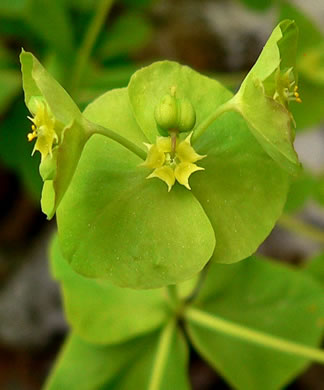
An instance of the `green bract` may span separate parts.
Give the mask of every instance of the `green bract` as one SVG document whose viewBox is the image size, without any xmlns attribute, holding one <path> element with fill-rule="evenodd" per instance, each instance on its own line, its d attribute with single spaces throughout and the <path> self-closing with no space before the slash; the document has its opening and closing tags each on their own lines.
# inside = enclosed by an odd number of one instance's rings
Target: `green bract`
<svg viewBox="0 0 324 390">
<path fill-rule="evenodd" d="M 122 287 L 141 288 L 155 288 L 187 280 L 199 272 L 210 259 L 222 263 L 237 262 L 252 254 L 269 233 L 280 215 L 287 195 L 289 181 L 288 172 L 294 173 L 300 167 L 292 144 L 291 117 L 285 97 L 291 97 L 285 88 L 287 81 L 294 84 L 293 55 L 296 37 L 296 28 L 293 22 L 284 21 L 274 31 L 257 62 L 243 83 L 235 97 L 219 83 L 175 62 L 161 61 L 144 68 L 134 74 L 127 88 L 107 92 L 89 105 L 82 115 L 65 91 L 49 76 L 31 54 L 23 53 L 22 58 L 26 101 L 34 115 L 31 99 L 40 96 L 53 120 L 50 124 L 58 138 L 51 153 L 56 165 L 47 164 L 40 169 L 49 178 L 44 185 L 43 207 L 51 216 L 58 203 L 57 216 L 60 246 L 63 255 L 75 271 L 87 277 L 105 279 Z M 197 121 L 187 115 L 188 123 L 182 129 L 188 130 L 193 126 L 193 135 L 170 131 L 170 139 L 160 137 L 155 109 L 169 92 L 176 91 L 177 102 L 190 102 Z M 180 111 L 188 114 L 188 107 L 183 106 Z M 147 155 L 147 148 L 157 150 Z M 179 118 L 176 114 L 174 122 L 178 125 Z"/>
<path fill-rule="evenodd" d="M 288 104 L 290 100 L 300 101 L 297 91 L 298 86 L 294 71 L 296 56 L 298 29 L 293 21 L 283 20 L 274 30 L 256 63 L 244 80 L 238 92 L 231 103 L 234 105 L 234 109 L 238 111 L 246 121 L 253 134 L 263 147 L 266 152 L 286 170 L 290 173 L 297 173 L 300 167 L 297 155 L 293 147 L 294 134 L 292 127 L 293 118 L 288 110 Z"/>
<path fill-rule="evenodd" d="M 115 286 L 105 280 L 98 280 L 86 278 L 72 270 L 67 262 L 60 253 L 56 237 L 52 244 L 51 253 L 52 275 L 62 284 L 63 298 L 67 320 L 78 335 L 88 342 L 99 344 L 113 344 L 122 342 L 159 328 L 165 323 L 168 317 L 169 311 L 165 297 L 165 292 L 158 289 L 152 291 L 123 289 Z"/>
<path fill-rule="evenodd" d="M 297 66 L 299 77 L 300 91 L 303 102 L 301 105 L 295 105 L 291 107 L 297 125 L 297 129 L 309 128 L 322 122 L 324 118 L 323 101 L 320 97 L 324 95 L 324 34 L 308 16 L 307 18 L 307 13 L 301 11 L 294 7 L 291 1 L 280 1 L 280 18 L 285 18 L 288 16 L 296 21 L 300 32 L 299 36 L 297 56 Z"/>
</svg>

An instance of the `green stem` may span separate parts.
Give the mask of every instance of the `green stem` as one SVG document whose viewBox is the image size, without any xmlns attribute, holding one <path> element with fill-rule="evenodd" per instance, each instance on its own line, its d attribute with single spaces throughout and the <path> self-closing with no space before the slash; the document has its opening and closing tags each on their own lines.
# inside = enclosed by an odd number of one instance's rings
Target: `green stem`
<svg viewBox="0 0 324 390">
<path fill-rule="evenodd" d="M 196 141 L 207 129 L 217 118 L 226 112 L 231 110 L 235 110 L 236 108 L 235 104 L 233 103 L 232 99 L 227 102 L 223 104 L 220 106 L 201 123 L 194 132 L 192 136 L 192 143 L 196 142 Z"/>
<path fill-rule="evenodd" d="M 311 225 L 300 220 L 293 216 L 287 214 L 283 214 L 278 221 L 278 225 L 288 230 L 310 239 L 321 244 L 324 244 L 324 231 L 318 229 Z"/>
<path fill-rule="evenodd" d="M 160 390 L 164 370 L 166 365 L 169 352 L 176 323 L 175 319 L 171 319 L 167 324 L 162 330 L 160 335 L 159 342 L 157 348 L 156 357 L 154 362 L 153 369 L 148 388 L 148 390 Z"/>
<path fill-rule="evenodd" d="M 175 285 L 168 285 L 167 288 L 168 295 L 171 301 L 171 303 L 175 305 L 176 307 L 179 302 L 179 299 L 177 290 L 177 286 Z"/>
<path fill-rule="evenodd" d="M 84 39 L 77 53 L 74 68 L 72 72 L 73 76 L 71 84 L 70 90 L 72 94 L 76 91 L 78 87 L 86 65 L 90 56 L 93 47 L 104 22 L 113 4 L 114 0 L 102 0 L 98 2 L 97 8 L 95 14 L 89 26 Z"/>
<path fill-rule="evenodd" d="M 89 138 L 91 135 L 98 134 L 103 135 L 115 141 L 138 156 L 140 159 L 145 160 L 147 156 L 146 152 L 135 144 L 117 133 L 109 129 L 89 121 L 87 121 L 87 126 L 88 134 Z"/>
<path fill-rule="evenodd" d="M 295 355 L 324 364 L 324 351 L 295 343 L 255 330 L 249 328 L 218 317 L 214 316 L 202 311 L 190 307 L 185 314 L 186 318 L 197 325 L 232 336 L 243 340 L 279 351 Z"/>
</svg>

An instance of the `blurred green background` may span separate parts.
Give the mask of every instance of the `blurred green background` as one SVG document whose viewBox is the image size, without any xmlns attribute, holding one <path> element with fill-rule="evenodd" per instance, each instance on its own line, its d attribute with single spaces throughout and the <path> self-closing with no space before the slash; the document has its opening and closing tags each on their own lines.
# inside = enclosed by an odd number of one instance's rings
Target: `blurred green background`
<svg viewBox="0 0 324 390">
<path fill-rule="evenodd" d="M 126 86 L 132 73 L 140 67 L 160 59 L 176 60 L 212 77 L 216 78 L 235 91 L 256 59 L 273 27 L 283 18 L 294 19 L 300 28 L 300 38 L 297 65 L 299 72 L 299 89 L 303 104 L 292 103 L 291 107 L 296 121 L 296 145 L 305 169 L 303 174 L 294 181 L 280 225 L 263 246 L 261 251 L 282 261 L 303 264 L 308 257 L 323 250 L 324 206 L 324 138 L 323 131 L 324 109 L 324 32 L 321 23 L 324 19 L 324 1 L 318 0 L 131 0 L 0 0 L 0 388 L 4 390 L 19 389 L 40 389 L 66 331 L 57 287 L 48 274 L 47 265 L 47 245 L 51 233 L 55 228 L 55 222 L 48 223 L 41 213 L 39 203 L 42 183 L 38 171 L 39 155 L 31 156 L 33 145 L 26 141 L 30 126 L 22 94 L 19 55 L 22 48 L 33 53 L 69 92 L 81 108 L 107 90 Z M 191 376 L 194 389 L 224 389 L 228 388 L 213 371 L 196 357 L 192 355 Z M 324 373 L 319 367 L 314 366 L 288 388 L 311 390 L 323 389 Z M 298 234 L 285 233 L 286 228 Z M 309 238 L 301 238 L 301 232 Z M 317 267 L 323 271 L 323 264 Z"/>
</svg>

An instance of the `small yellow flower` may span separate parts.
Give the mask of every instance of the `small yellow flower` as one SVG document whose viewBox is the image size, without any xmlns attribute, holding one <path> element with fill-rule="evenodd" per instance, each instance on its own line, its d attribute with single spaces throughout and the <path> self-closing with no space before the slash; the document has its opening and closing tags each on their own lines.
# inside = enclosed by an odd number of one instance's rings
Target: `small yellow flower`
<svg viewBox="0 0 324 390">
<path fill-rule="evenodd" d="M 55 120 L 44 101 L 37 100 L 35 103 L 35 113 L 34 118 L 28 117 L 33 123 L 31 127 L 32 131 L 27 136 L 29 142 L 37 138 L 32 154 L 33 155 L 36 150 L 40 152 L 42 161 L 49 155 L 52 156 L 53 144 L 58 142 L 58 137 L 54 129 L 55 127 Z"/>
<path fill-rule="evenodd" d="M 170 191 L 176 180 L 190 190 L 190 186 L 188 182 L 190 175 L 196 171 L 203 170 L 205 169 L 194 164 L 194 163 L 207 156 L 204 156 L 197 154 L 191 145 L 190 141 L 192 134 L 191 132 L 182 142 L 177 139 L 172 140 L 172 136 L 166 137 L 157 137 L 156 144 L 145 144 L 148 149 L 148 154 L 146 160 L 141 165 L 154 170 L 147 178 L 158 178 L 165 182 L 168 187 L 168 191 Z"/>
<path fill-rule="evenodd" d="M 290 101 L 294 101 L 298 103 L 302 103 L 298 90 L 298 86 L 294 77 L 293 68 L 289 68 L 284 74 L 281 74 L 280 69 L 277 70 L 276 75 L 276 90 L 274 94 L 273 98 L 278 101 L 286 107 Z"/>
</svg>

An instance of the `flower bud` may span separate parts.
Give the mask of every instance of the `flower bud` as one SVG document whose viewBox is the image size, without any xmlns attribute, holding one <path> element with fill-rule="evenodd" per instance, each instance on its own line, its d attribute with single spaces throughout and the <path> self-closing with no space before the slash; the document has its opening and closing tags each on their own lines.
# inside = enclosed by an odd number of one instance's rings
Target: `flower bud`
<svg viewBox="0 0 324 390">
<path fill-rule="evenodd" d="M 155 118 L 157 125 L 159 133 L 163 136 L 168 136 L 170 131 L 183 132 L 187 132 L 193 129 L 196 121 L 196 116 L 194 108 L 188 99 L 184 98 L 179 99 L 175 97 L 175 88 L 173 87 L 170 94 L 163 96 L 161 100 L 155 109 Z"/>
<path fill-rule="evenodd" d="M 179 132 L 187 132 L 193 129 L 194 126 L 196 121 L 196 116 L 195 111 L 192 104 L 191 103 L 188 99 L 180 99 L 178 102 L 178 128 Z"/>
</svg>

